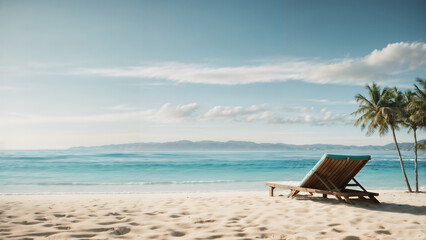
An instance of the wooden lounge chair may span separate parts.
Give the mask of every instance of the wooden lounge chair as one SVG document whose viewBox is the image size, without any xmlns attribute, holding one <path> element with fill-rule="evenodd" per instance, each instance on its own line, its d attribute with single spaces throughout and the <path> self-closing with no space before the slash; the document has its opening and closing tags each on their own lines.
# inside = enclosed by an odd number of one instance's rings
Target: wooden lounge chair
<svg viewBox="0 0 426 240">
<path fill-rule="evenodd" d="M 312 168 L 304 178 L 299 186 L 290 186 L 277 183 L 272 183 L 266 182 L 265 185 L 270 187 L 269 193 L 272 198 L 275 187 L 276 188 L 289 189 L 291 191 L 288 197 L 292 197 L 302 191 L 309 192 L 311 196 L 315 193 L 323 194 L 323 197 L 327 199 L 327 195 L 334 195 L 339 201 L 351 204 L 350 198 L 353 197 L 364 200 L 370 200 L 375 203 L 381 203 L 374 197 L 379 195 L 378 193 L 368 192 L 354 177 L 364 166 L 371 158 L 370 156 L 356 156 L 338 155 L 324 154 L 320 161 Z M 360 188 L 361 190 L 346 189 L 349 186 L 355 186 Z"/>
</svg>

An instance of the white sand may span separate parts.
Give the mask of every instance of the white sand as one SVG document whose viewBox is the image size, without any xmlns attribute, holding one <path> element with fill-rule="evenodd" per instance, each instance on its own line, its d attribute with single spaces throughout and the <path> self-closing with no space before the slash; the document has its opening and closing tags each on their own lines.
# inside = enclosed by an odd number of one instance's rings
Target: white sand
<svg viewBox="0 0 426 240">
<path fill-rule="evenodd" d="M 382 192 L 378 198 L 383 204 L 374 204 L 356 201 L 355 205 L 340 203 L 336 200 L 302 195 L 289 199 L 284 196 L 269 197 L 266 187 L 264 192 L 212 193 L 148 194 L 82 195 L 0 195 L 0 239 L 184 239 L 255 239 L 259 238 L 278 239 L 426 239 L 426 194 L 411 194 L 400 192 Z M 276 191 L 277 195 L 286 192 Z"/>
</svg>

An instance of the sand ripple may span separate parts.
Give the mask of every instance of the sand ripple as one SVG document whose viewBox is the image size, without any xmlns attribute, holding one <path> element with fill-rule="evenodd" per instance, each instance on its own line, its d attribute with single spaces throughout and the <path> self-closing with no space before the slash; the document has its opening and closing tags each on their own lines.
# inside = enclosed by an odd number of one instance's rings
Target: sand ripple
<svg viewBox="0 0 426 240">
<path fill-rule="evenodd" d="M 281 196 L 270 198 L 266 188 L 264 192 L 166 194 L 79 195 L 44 195 L 0 196 L 0 239 L 114 239 L 118 238 L 133 239 L 296 239 L 341 239 L 348 240 L 371 239 L 426 239 L 426 194 L 414 194 L 390 192 L 382 192 L 378 199 L 383 203 L 379 205 L 354 201 L 355 205 L 342 204 L 333 199 L 326 199 L 302 195 L 291 199 Z"/>
</svg>

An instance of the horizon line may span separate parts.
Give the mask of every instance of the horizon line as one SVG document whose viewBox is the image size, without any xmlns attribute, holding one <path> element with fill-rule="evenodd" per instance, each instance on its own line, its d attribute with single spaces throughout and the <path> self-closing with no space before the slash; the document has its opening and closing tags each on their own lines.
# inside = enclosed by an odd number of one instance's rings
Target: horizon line
<svg viewBox="0 0 426 240">
<path fill-rule="evenodd" d="M 0 151 L 26 151 L 41 150 L 45 151 L 54 150 L 69 150 L 77 148 L 92 148 L 110 146 L 118 145 L 141 144 L 162 144 L 166 143 L 189 142 L 193 143 L 206 142 L 224 143 L 235 142 L 250 143 L 259 144 L 278 144 L 287 145 L 300 146 L 323 145 L 333 145 L 349 147 L 366 147 L 370 146 L 375 147 L 381 147 L 394 143 L 390 142 L 386 144 L 380 145 L 371 145 L 373 144 L 365 145 L 350 145 L 330 143 L 323 143 L 301 144 L 294 144 L 279 142 L 256 142 L 252 141 L 234 140 L 221 141 L 209 140 L 203 140 L 195 141 L 184 139 L 181 140 L 172 141 L 154 142 L 135 142 L 121 143 L 111 144 L 93 145 L 79 146 L 75 146 L 64 148 L 50 148 L 28 149 L 0 149 Z M 397 144 L 405 144 L 410 143 L 414 144 L 414 142 L 400 142 Z M 426 139 L 421 139 L 417 141 L 418 144 L 426 140 Z"/>
</svg>

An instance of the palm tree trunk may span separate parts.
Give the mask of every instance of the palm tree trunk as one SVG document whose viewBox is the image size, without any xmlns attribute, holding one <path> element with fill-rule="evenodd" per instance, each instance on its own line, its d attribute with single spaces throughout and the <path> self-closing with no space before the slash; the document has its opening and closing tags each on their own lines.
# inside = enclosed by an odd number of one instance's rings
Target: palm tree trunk
<svg viewBox="0 0 426 240">
<path fill-rule="evenodd" d="M 418 171 L 417 154 L 417 143 L 416 130 L 418 129 L 414 128 L 413 127 L 414 137 L 414 145 L 415 161 L 415 174 L 416 188 L 416 192 L 418 192 L 419 191 L 418 186 Z"/>
<path fill-rule="evenodd" d="M 390 128 L 391 126 L 393 136 L 396 149 L 398 153 L 401 166 L 402 170 L 407 186 L 409 192 L 412 192 L 412 190 L 409 183 L 405 170 L 400 151 L 395 134 L 395 132 L 394 128 L 390 123 Z"/>
</svg>

